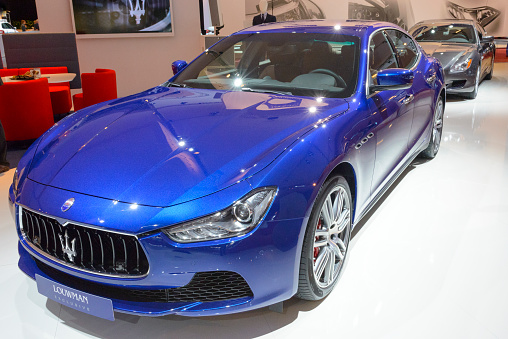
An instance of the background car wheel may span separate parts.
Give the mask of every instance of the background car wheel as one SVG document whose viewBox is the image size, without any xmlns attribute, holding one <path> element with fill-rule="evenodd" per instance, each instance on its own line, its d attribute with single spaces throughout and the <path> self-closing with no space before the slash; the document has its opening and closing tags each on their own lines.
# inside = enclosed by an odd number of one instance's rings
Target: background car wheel
<svg viewBox="0 0 508 339">
<path fill-rule="evenodd" d="M 421 156 L 431 159 L 435 157 L 439 151 L 443 125 L 443 116 L 444 106 L 441 96 L 436 104 L 433 122 L 433 126 L 432 131 L 431 140 L 427 148 L 423 152 L 422 150 Z"/>
<path fill-rule="evenodd" d="M 494 57 L 493 55 L 492 59 L 490 71 L 486 76 L 485 79 L 487 80 L 491 80 L 493 76 L 494 62 Z"/>
<path fill-rule="evenodd" d="M 299 285 L 296 297 L 307 300 L 318 300 L 323 298 L 331 292 L 337 282 L 343 268 L 351 235 L 352 205 L 351 193 L 346 180 L 341 176 L 334 176 L 326 181 L 321 188 L 310 216 L 307 227 L 303 245 L 300 267 Z"/>
<path fill-rule="evenodd" d="M 475 83 L 473 91 L 465 94 L 464 96 L 469 99 L 475 99 L 477 95 L 480 82 L 481 78 L 480 80 L 481 65 L 478 65 L 477 71 L 476 74 Z"/>
</svg>

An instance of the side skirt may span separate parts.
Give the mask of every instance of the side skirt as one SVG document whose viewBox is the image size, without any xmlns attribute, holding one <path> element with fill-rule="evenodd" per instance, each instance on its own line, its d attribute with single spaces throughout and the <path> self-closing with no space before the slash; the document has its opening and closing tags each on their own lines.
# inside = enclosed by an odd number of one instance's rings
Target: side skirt
<svg viewBox="0 0 508 339">
<path fill-rule="evenodd" d="M 377 191 L 370 200 L 364 209 L 356 216 L 352 229 L 356 228 L 355 227 L 361 220 L 388 190 L 391 186 L 404 171 L 420 153 L 425 148 L 419 149 L 406 159 L 390 176 L 390 177 L 385 180 L 384 184 L 380 186 Z"/>
</svg>

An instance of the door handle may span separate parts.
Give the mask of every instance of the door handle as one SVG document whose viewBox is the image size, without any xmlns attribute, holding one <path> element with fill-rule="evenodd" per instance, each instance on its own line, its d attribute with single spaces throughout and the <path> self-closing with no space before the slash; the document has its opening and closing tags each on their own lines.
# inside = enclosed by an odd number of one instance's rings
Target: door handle
<svg viewBox="0 0 508 339">
<path fill-rule="evenodd" d="M 428 84 L 432 84 L 435 80 L 436 78 L 436 74 L 431 75 L 433 76 L 428 77 L 425 79 Z"/>
<path fill-rule="evenodd" d="M 403 101 L 404 104 L 406 105 L 412 102 L 414 98 L 413 94 L 408 95 L 410 96 L 406 96 L 406 97 Z"/>
</svg>

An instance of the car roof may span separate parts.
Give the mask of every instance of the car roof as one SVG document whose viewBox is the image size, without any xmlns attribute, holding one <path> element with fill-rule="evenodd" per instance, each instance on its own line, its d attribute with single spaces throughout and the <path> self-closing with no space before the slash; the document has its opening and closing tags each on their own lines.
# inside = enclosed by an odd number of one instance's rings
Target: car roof
<svg viewBox="0 0 508 339">
<path fill-rule="evenodd" d="M 403 29 L 398 26 L 388 22 L 369 20 L 333 20 L 327 19 L 323 20 L 304 20 L 269 23 L 248 27 L 234 34 L 261 33 L 316 33 L 328 33 L 336 32 L 338 31 L 334 28 L 339 25 L 341 30 L 346 34 L 348 34 L 360 36 L 377 29 L 384 28 L 393 28 L 401 30 Z"/>
<path fill-rule="evenodd" d="M 420 25 L 431 24 L 440 25 L 455 24 L 459 23 L 462 24 L 466 24 L 473 25 L 473 27 L 475 23 L 473 20 L 467 19 L 431 19 L 427 20 L 421 21 L 412 26 L 415 27 Z"/>
</svg>

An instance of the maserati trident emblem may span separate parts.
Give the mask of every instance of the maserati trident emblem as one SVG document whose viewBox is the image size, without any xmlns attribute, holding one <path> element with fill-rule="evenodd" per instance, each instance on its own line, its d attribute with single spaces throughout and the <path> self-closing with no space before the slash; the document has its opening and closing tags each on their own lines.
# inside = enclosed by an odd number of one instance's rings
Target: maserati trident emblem
<svg viewBox="0 0 508 339">
<path fill-rule="evenodd" d="M 63 204 L 61 208 L 62 212 L 65 212 L 71 208 L 75 200 L 74 198 L 71 198 L 69 199 Z"/>
<path fill-rule="evenodd" d="M 66 229 L 64 236 L 63 237 L 60 233 L 59 236 L 58 234 L 62 248 L 63 253 L 66 255 L 71 262 L 74 262 L 74 258 L 75 258 L 77 254 L 75 250 L 75 245 L 76 239 L 72 239 L 69 245 L 69 237 Z M 65 242 L 64 240 L 65 237 Z"/>
</svg>

